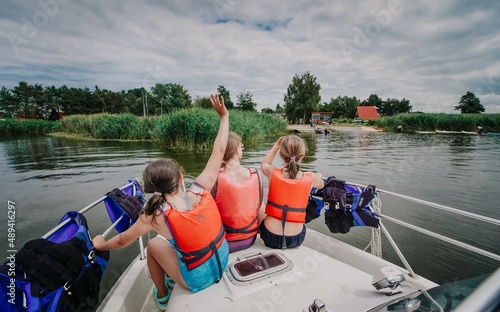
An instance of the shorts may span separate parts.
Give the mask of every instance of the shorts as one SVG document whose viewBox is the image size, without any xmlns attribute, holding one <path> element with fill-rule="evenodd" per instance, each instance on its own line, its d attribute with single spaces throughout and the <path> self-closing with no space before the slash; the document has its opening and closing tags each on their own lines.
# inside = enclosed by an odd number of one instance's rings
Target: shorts
<svg viewBox="0 0 500 312">
<path fill-rule="evenodd" d="M 181 275 L 187 285 L 192 292 L 195 293 L 208 287 L 219 281 L 228 263 L 229 251 L 227 242 L 224 238 L 223 244 L 218 249 L 218 253 L 221 264 L 222 273 L 219 272 L 219 268 L 215 254 L 212 256 L 202 264 L 192 270 L 188 270 L 186 264 L 185 264 L 179 251 L 175 248 L 173 240 L 167 240 L 174 248 L 178 257 L 178 261 Z"/>
<path fill-rule="evenodd" d="M 257 235 L 256 235 L 249 238 L 241 240 L 235 241 L 228 241 L 229 249 L 229 253 L 230 253 L 246 249 L 252 246 L 254 243 L 256 239 Z"/>
<path fill-rule="evenodd" d="M 279 235 L 269 232 L 262 221 L 259 228 L 261 238 L 264 242 L 266 246 L 272 248 L 277 249 L 292 248 L 300 246 L 303 242 L 305 238 L 306 232 L 306 228 L 304 224 L 303 229 L 299 234 L 292 236 L 284 236 L 285 240 L 286 246 L 283 246 L 283 235 Z"/>
</svg>

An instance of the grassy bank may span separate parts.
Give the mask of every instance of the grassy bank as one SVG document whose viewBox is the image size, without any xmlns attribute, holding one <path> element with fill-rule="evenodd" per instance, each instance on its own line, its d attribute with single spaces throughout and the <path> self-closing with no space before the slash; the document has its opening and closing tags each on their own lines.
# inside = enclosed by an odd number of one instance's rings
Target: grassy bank
<svg viewBox="0 0 500 312">
<path fill-rule="evenodd" d="M 477 125 L 481 125 L 486 131 L 495 132 L 500 132 L 500 114 L 440 114 L 418 113 L 413 113 L 409 114 L 403 114 L 391 117 L 383 117 L 378 119 L 370 120 L 369 124 L 375 127 L 384 129 L 384 131 L 395 131 L 398 125 L 403 125 L 403 132 L 424 131 L 444 130 L 451 131 L 476 131 Z"/>
<path fill-rule="evenodd" d="M 192 109 L 178 111 L 167 115 L 147 118 L 143 118 L 128 114 L 111 115 L 107 114 L 85 115 L 75 115 L 66 117 L 62 122 L 62 131 L 71 134 L 76 134 L 97 139 L 132 140 L 152 140 L 159 141 L 171 148 L 182 149 L 201 149 L 210 148 L 218 130 L 219 118 L 215 111 L 204 109 Z M 230 111 L 230 129 L 242 136 L 246 140 L 257 140 L 263 138 L 267 135 L 286 131 L 286 123 L 270 115 L 253 112 Z"/>
<path fill-rule="evenodd" d="M 10 119 L 0 120 L 0 135 L 10 135 L 31 134 L 40 135 L 60 130 L 61 126 L 58 122 L 43 120 L 22 120 Z"/>
</svg>

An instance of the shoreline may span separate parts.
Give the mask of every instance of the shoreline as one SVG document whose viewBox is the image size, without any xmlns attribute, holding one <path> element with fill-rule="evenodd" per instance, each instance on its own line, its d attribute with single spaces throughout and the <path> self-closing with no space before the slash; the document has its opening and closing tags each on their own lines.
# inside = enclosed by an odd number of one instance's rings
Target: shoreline
<svg viewBox="0 0 500 312">
<path fill-rule="evenodd" d="M 368 126 L 352 125 L 320 125 L 315 127 L 317 128 L 326 129 L 333 131 L 353 131 L 374 132 L 382 132 L 383 130 Z M 311 133 L 315 133 L 315 128 L 307 125 L 298 125 L 294 124 L 292 125 L 288 125 L 287 128 L 288 132 Z"/>
</svg>

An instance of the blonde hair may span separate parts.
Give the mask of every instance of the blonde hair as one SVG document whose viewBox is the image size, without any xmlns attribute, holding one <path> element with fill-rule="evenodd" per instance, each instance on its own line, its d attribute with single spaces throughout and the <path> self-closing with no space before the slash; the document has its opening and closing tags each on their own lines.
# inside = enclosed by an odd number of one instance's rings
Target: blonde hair
<svg viewBox="0 0 500 312">
<path fill-rule="evenodd" d="M 234 156 L 237 152 L 238 147 L 242 140 L 240 136 L 234 132 L 229 132 L 228 139 L 225 151 L 223 158 L 223 161 L 222 166 L 224 166 L 226 162 Z"/>
<path fill-rule="evenodd" d="M 295 135 L 288 135 L 284 137 L 281 143 L 279 152 L 281 157 L 285 162 L 285 171 L 287 171 L 290 178 L 293 179 L 295 178 L 300 170 L 300 160 L 304 157 L 306 150 L 306 146 L 304 140 L 299 137 Z"/>
</svg>

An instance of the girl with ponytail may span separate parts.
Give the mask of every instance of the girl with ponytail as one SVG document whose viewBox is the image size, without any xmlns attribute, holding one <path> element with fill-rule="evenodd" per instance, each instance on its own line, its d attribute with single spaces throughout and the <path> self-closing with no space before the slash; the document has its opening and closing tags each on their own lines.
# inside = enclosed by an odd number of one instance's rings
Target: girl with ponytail
<svg viewBox="0 0 500 312">
<path fill-rule="evenodd" d="M 146 233 L 152 230 L 157 232 L 158 236 L 150 240 L 147 247 L 147 261 L 149 272 L 154 284 L 153 296 L 160 310 L 166 310 L 172 287 L 177 284 L 196 293 L 220 280 L 227 264 L 229 251 L 220 215 L 210 192 L 217 179 L 227 143 L 229 131 L 229 114 L 224 104 L 224 99 L 218 95 L 210 95 L 210 102 L 220 117 L 219 130 L 214 142 L 212 153 L 204 169 L 187 192 L 185 186 L 181 168 L 178 163 L 171 159 L 163 159 L 155 161 L 148 165 L 143 174 L 144 192 L 152 194 L 138 219 L 131 228 L 106 241 L 100 234 L 93 239 L 93 246 L 99 250 L 110 250 L 125 247 Z"/>
<path fill-rule="evenodd" d="M 259 226 L 260 236 L 268 247 L 280 249 L 297 247 L 301 245 L 305 238 L 306 228 L 304 224 L 307 204 L 312 187 L 321 189 L 325 186 L 320 173 L 304 172 L 300 171 L 300 164 L 305 155 L 306 150 L 306 146 L 303 140 L 299 137 L 295 135 L 289 135 L 284 137 L 280 137 L 262 161 L 261 166 L 262 172 L 268 179 L 269 185 L 268 200 L 266 206 L 266 216 Z M 273 160 L 278 151 L 280 157 L 284 164 L 283 168 L 277 168 L 272 165 Z"/>
</svg>

